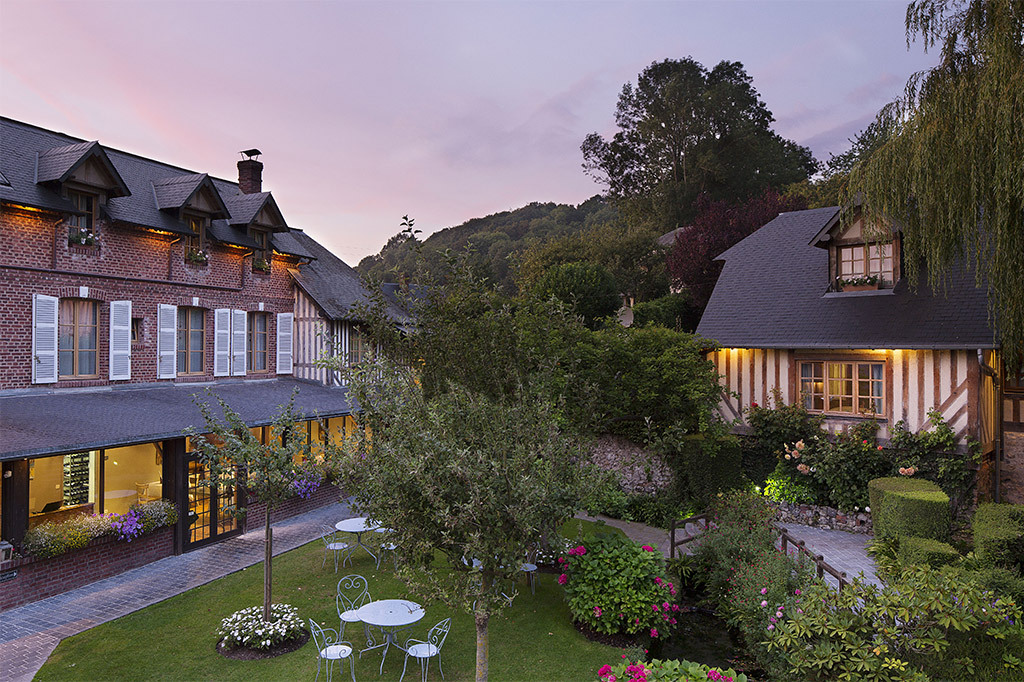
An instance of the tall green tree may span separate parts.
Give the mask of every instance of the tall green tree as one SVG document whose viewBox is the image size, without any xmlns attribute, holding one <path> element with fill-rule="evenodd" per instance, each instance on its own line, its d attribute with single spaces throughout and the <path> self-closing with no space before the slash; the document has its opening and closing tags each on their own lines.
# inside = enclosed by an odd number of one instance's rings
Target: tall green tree
<svg viewBox="0 0 1024 682">
<path fill-rule="evenodd" d="M 615 314 L 622 303 L 614 277 L 604 268 L 597 264 L 576 262 L 550 267 L 538 282 L 535 288 L 536 294 L 543 298 L 553 297 L 573 307 L 589 327 L 594 328 L 600 325 L 602 320 Z"/>
<path fill-rule="evenodd" d="M 664 232 L 688 224 L 696 197 L 703 192 L 713 199 L 739 199 L 770 186 L 783 186 L 807 178 L 818 166 L 810 150 L 780 136 L 769 128 L 774 117 L 759 96 L 741 62 L 723 61 L 710 70 L 691 58 L 651 63 L 639 76 L 636 87 L 628 82 L 621 91 L 616 110 L 617 131 L 610 141 L 595 133 L 588 135 L 581 146 L 586 171 L 607 187 L 609 196 L 622 201 L 631 224 L 649 223 Z"/>
<path fill-rule="evenodd" d="M 905 268 L 910 281 L 916 281 L 920 267 L 924 266 L 931 284 L 940 287 L 945 274 L 966 261 L 975 268 L 978 284 L 988 286 L 990 310 L 1009 364 L 1018 367 L 1024 346 L 1024 123 L 1024 0 L 917 0 L 909 5 L 905 19 L 908 44 L 920 37 L 926 50 L 939 46 L 940 64 L 911 78 L 902 97 L 884 108 L 878 116 L 879 125 L 892 129 L 892 135 L 862 163 L 852 169 L 849 192 L 862 194 L 865 214 L 876 223 L 892 218 L 902 229 Z"/>
</svg>

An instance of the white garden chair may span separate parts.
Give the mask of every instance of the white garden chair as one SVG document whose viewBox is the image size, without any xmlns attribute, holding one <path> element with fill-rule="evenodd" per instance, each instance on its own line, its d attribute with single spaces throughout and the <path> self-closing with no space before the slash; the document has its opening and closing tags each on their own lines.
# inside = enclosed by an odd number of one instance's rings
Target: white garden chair
<svg viewBox="0 0 1024 682">
<path fill-rule="evenodd" d="M 353 648 L 349 642 L 342 641 L 339 634 L 335 630 L 328 628 L 323 628 L 310 618 L 309 624 L 316 651 L 317 661 L 317 676 L 314 680 L 318 680 L 322 664 L 326 660 L 326 680 L 330 682 L 334 661 L 350 658 L 350 669 L 353 682 L 355 682 Z"/>
<path fill-rule="evenodd" d="M 377 567 L 378 571 L 385 558 L 386 554 L 394 555 L 395 567 L 397 571 L 397 555 L 394 554 L 398 546 L 389 538 L 394 531 L 389 528 L 378 528 L 375 532 L 382 535 L 382 541 L 380 545 L 377 560 Z"/>
<path fill-rule="evenodd" d="M 365 578 L 357 574 L 352 574 L 344 577 L 337 583 L 336 598 L 336 607 L 340 623 L 339 630 L 339 636 L 344 636 L 346 624 L 361 622 L 356 613 L 360 607 L 372 601 Z M 368 630 L 364 625 L 364 633 L 369 639 Z"/>
<path fill-rule="evenodd" d="M 407 648 L 403 666 L 403 672 L 399 682 L 404 678 L 409 655 L 419 660 L 421 670 L 421 682 L 426 682 L 429 662 L 430 658 L 437 656 L 438 660 L 438 666 L 442 679 L 444 679 L 443 671 L 441 667 L 440 654 L 450 627 L 450 617 L 438 623 L 429 631 L 426 641 L 417 640 L 411 638 L 406 642 Z"/>
<path fill-rule="evenodd" d="M 333 552 L 334 558 L 335 571 L 337 574 L 338 568 L 338 555 L 342 554 L 342 567 L 351 559 L 352 550 L 349 544 L 338 540 L 337 535 L 337 530 L 331 526 L 321 526 L 321 538 L 324 544 L 324 559 L 321 567 L 325 566 L 327 557 L 329 553 Z"/>
</svg>

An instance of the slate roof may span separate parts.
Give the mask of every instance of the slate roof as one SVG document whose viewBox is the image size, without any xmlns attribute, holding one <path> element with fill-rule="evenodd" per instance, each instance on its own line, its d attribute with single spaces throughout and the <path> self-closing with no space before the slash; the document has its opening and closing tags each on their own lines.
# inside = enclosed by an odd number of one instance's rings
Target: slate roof
<svg viewBox="0 0 1024 682">
<path fill-rule="evenodd" d="M 209 401 L 205 393 L 207 386 L 225 401 L 250 426 L 268 425 L 297 388 L 295 410 L 306 418 L 339 416 L 352 413 L 347 391 L 343 388 L 331 388 L 292 378 L 278 378 L 273 380 L 219 381 L 214 384 L 138 384 L 86 390 L 45 390 L 19 391 L 0 396 L 0 461 L 42 454 L 83 451 L 182 436 L 187 427 L 200 428 L 204 422 L 193 401 L 193 395 Z"/>
<path fill-rule="evenodd" d="M 178 175 L 158 180 L 153 183 L 153 193 L 157 206 L 160 210 L 181 208 L 192 196 L 207 177 L 206 173 L 192 174 Z"/>
<path fill-rule="evenodd" d="M 274 233 L 271 237 L 271 242 L 274 249 L 280 253 L 288 254 L 302 258 L 313 259 L 318 258 L 311 250 L 306 247 L 306 243 L 314 241 L 298 229 L 288 232 Z M 337 258 L 332 253 L 331 258 Z M 303 235 L 304 239 L 300 238 L 299 235 Z M 325 251 L 323 247 L 319 247 Z"/>
<path fill-rule="evenodd" d="M 275 202 L 270 192 L 260 192 L 249 194 L 237 194 L 228 198 L 225 203 L 231 215 L 230 221 L 231 225 L 242 224 L 247 225 L 253 221 L 265 205 L 269 204 L 280 214 Z"/>
<path fill-rule="evenodd" d="M 36 179 L 40 182 L 59 180 L 88 152 L 98 145 L 97 141 L 92 141 L 56 147 L 38 153 Z"/>
<path fill-rule="evenodd" d="M 963 268 L 950 276 L 945 291 L 933 291 L 923 280 L 913 293 L 904 277 L 893 289 L 874 292 L 828 293 L 828 251 L 808 243 L 837 213 L 838 207 L 783 213 L 719 256 L 725 264 L 696 332 L 726 347 L 757 348 L 912 349 L 973 349 L 998 347 L 989 321 L 986 290 L 975 286 L 974 275 Z"/>
<path fill-rule="evenodd" d="M 315 260 L 297 270 L 289 270 L 297 283 L 314 301 L 328 317 L 334 320 L 357 320 L 352 308 L 359 303 L 370 303 L 369 294 L 363 286 L 359 275 L 355 270 L 305 233 L 300 231 L 292 231 L 286 235 L 292 238 L 312 254 Z M 403 323 L 408 322 L 409 317 L 391 296 L 388 296 L 389 312 L 396 322 Z M 278 238 L 284 235 L 274 235 L 275 243 Z"/>
<path fill-rule="evenodd" d="M 232 223 L 241 223 L 245 214 L 251 210 L 253 200 L 246 198 L 235 183 L 106 147 L 101 147 L 117 173 L 124 181 L 131 195 L 110 198 L 104 208 L 110 219 L 184 235 L 190 234 L 187 226 L 174 215 L 159 209 L 173 205 L 188 186 L 194 191 L 198 178 L 207 177 L 228 209 Z M 45 209 L 68 213 L 78 212 L 68 200 L 60 196 L 52 187 L 36 182 L 36 154 L 45 155 L 48 151 L 55 156 L 53 170 L 47 170 L 48 175 L 56 172 L 58 156 L 62 164 L 78 151 L 78 159 L 92 145 L 97 144 L 6 118 L 0 117 L 0 171 L 9 181 L 9 185 L 0 184 L 0 200 Z M 61 148 L 69 150 L 58 154 L 54 151 Z M 260 199 L 260 205 L 266 204 L 266 199 Z"/>
</svg>

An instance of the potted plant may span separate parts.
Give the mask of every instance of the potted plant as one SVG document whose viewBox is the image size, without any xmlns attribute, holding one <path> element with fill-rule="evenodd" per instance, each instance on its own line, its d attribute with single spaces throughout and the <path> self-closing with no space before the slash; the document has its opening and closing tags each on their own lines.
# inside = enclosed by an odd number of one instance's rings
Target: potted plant
<svg viewBox="0 0 1024 682">
<path fill-rule="evenodd" d="M 201 249 L 188 249 L 186 252 L 186 261 L 192 264 L 201 265 L 208 263 L 208 255 Z"/>
<path fill-rule="evenodd" d="M 97 244 L 99 239 L 97 235 L 91 231 L 85 229 L 73 228 L 69 230 L 68 241 L 69 245 L 82 246 L 92 246 Z"/>
<path fill-rule="evenodd" d="M 253 262 L 253 269 L 260 272 L 269 273 L 271 269 L 270 263 L 261 256 L 256 256 Z"/>
<path fill-rule="evenodd" d="M 867 275 L 865 276 L 853 277 L 848 279 L 838 278 L 836 281 L 838 289 L 844 292 L 859 291 L 878 290 L 879 278 L 877 275 Z"/>
</svg>

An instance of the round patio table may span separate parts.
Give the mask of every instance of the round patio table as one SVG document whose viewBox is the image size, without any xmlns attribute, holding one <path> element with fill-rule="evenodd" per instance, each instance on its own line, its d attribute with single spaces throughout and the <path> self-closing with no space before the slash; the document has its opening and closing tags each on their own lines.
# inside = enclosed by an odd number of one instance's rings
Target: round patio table
<svg viewBox="0 0 1024 682">
<path fill-rule="evenodd" d="M 361 651 L 361 653 L 377 648 L 384 647 L 380 671 L 381 675 L 388 648 L 393 645 L 404 651 L 406 650 L 398 643 L 397 634 L 399 630 L 412 625 L 422 619 L 425 614 L 424 608 L 415 602 L 399 599 L 387 599 L 371 602 L 361 607 L 356 611 L 356 615 L 360 620 L 368 625 L 379 628 L 384 636 L 384 641 L 380 644 L 376 644 L 371 635 L 368 642 L 369 646 Z"/>
<path fill-rule="evenodd" d="M 335 526 L 338 531 L 356 535 L 356 545 L 363 548 L 376 562 L 378 557 L 360 540 L 363 533 L 375 531 L 381 526 L 365 517 L 353 517 L 336 523 Z"/>
</svg>

